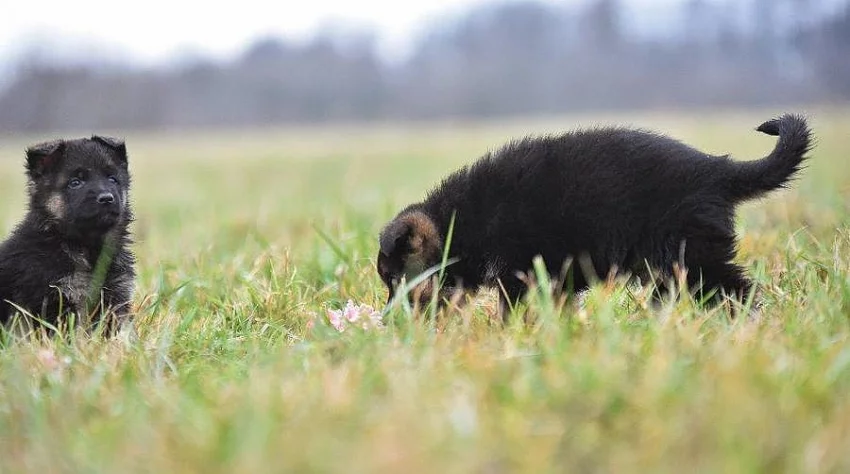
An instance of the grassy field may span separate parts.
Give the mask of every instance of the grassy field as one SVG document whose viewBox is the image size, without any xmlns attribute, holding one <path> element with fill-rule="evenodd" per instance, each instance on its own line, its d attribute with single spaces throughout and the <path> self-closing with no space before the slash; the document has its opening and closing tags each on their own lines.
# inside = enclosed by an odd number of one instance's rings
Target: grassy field
<svg viewBox="0 0 850 474">
<path fill-rule="evenodd" d="M 539 292 L 527 304 L 536 324 L 501 327 L 490 321 L 497 303 L 493 293 L 485 293 L 467 308 L 426 323 L 400 310 L 389 315 L 386 329 L 335 331 L 324 315 L 351 300 L 380 308 L 386 294 L 373 267 L 378 230 L 401 206 L 420 198 L 440 177 L 513 136 L 613 121 L 656 128 L 709 151 L 747 159 L 765 156 L 775 142 L 752 129 L 779 111 L 584 117 L 468 124 L 280 129 L 127 136 L 134 182 L 138 268 L 136 335 L 96 341 L 82 336 L 9 342 L 0 352 L 0 472 L 352 472 L 492 473 L 525 472 L 850 472 L 850 114 L 845 110 L 808 110 L 818 139 L 811 164 L 794 188 L 740 208 L 738 227 L 743 234 L 739 259 L 759 283 L 764 307 L 748 317 L 730 319 L 729 309 L 699 310 L 687 299 L 656 309 L 647 308 L 647 295 L 619 283 L 594 287 L 581 302 L 559 307 Z M 0 139 L 0 228 L 5 234 L 24 213 L 23 147 L 43 137 Z"/>
</svg>

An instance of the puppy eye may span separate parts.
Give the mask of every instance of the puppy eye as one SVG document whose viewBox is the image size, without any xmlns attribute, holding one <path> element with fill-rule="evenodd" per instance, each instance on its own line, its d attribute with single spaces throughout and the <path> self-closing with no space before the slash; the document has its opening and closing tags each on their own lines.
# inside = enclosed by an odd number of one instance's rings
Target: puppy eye
<svg viewBox="0 0 850 474">
<path fill-rule="evenodd" d="M 114 176 L 109 176 L 108 178 L 110 182 L 116 185 L 120 184 L 119 183 L 119 180 Z"/>
<path fill-rule="evenodd" d="M 73 189 L 77 189 L 83 186 L 83 182 L 81 179 L 77 178 L 72 178 L 68 183 L 68 188 Z"/>
</svg>

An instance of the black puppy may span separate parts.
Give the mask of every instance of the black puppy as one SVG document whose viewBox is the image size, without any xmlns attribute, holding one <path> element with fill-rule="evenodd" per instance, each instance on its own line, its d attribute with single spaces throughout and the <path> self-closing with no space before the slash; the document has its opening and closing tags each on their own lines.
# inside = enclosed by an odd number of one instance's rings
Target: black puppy
<svg viewBox="0 0 850 474">
<path fill-rule="evenodd" d="M 392 298 L 402 277 L 409 281 L 427 269 L 440 263 L 452 215 L 456 217 L 448 255 L 459 260 L 445 270 L 445 286 L 441 298 L 456 289 L 475 290 L 482 286 L 499 287 L 503 305 L 519 300 L 528 287 L 518 275 L 530 271 L 534 256 L 542 257 L 550 274 L 563 279 L 564 264 L 572 259 L 589 263 L 571 270 L 573 290 L 585 289 L 593 279 L 608 276 L 613 270 L 645 278 L 651 276 L 661 287 L 672 278 L 677 264 L 688 268 L 688 284 L 703 291 L 716 290 L 741 298 L 752 287 L 741 268 L 731 262 L 737 249 L 733 222 L 735 205 L 784 186 L 798 170 L 810 147 L 810 131 L 803 117 L 789 114 L 760 125 L 757 130 L 780 138 L 771 155 L 756 161 L 735 162 L 727 156 L 711 156 L 675 140 L 649 132 L 619 128 L 606 128 L 573 132 L 555 137 L 521 139 L 448 176 L 424 201 L 408 206 L 381 231 L 377 269 Z M 429 280 L 416 289 L 422 304 L 430 299 L 433 283 Z"/>
<path fill-rule="evenodd" d="M 128 316 L 134 279 L 134 258 L 129 249 L 130 239 L 128 225 L 132 218 L 128 197 L 130 181 L 124 141 L 106 137 L 94 136 L 90 139 L 58 140 L 35 145 L 27 150 L 29 212 L 7 240 L 0 245 L 0 322 L 5 324 L 21 309 L 42 321 L 56 326 L 67 314 L 75 313 L 79 321 L 97 322 L 106 314 L 112 330 Z"/>
</svg>

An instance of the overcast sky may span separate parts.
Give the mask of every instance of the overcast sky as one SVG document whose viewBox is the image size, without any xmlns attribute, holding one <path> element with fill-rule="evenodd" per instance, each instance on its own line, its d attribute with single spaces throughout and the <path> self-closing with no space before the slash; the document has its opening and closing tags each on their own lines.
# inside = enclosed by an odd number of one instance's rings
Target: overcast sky
<svg viewBox="0 0 850 474">
<path fill-rule="evenodd" d="M 456 16 L 460 12 L 482 3 L 507 0 L 394 0 L 227 0 L 220 2 L 213 0 L 0 0 L 0 75 L 21 52 L 38 43 L 55 58 L 105 56 L 112 60 L 120 58 L 128 62 L 153 64 L 197 54 L 219 58 L 227 58 L 242 51 L 251 42 L 266 35 L 293 39 L 306 39 L 320 27 L 330 24 L 369 28 L 377 32 L 381 54 L 388 59 L 401 58 L 428 23 Z M 630 26 L 649 31 L 675 27 L 677 22 L 669 7 L 686 0 L 619 0 L 626 5 Z M 536 0 L 549 3 L 580 4 L 588 0 Z M 736 0 L 711 0 L 728 4 L 730 8 L 737 8 Z M 849 0 L 832 0 L 824 3 L 842 4 Z"/>
<path fill-rule="evenodd" d="M 177 54 L 195 51 L 216 56 L 225 56 L 239 52 L 250 41 L 267 34 L 299 39 L 309 35 L 318 27 L 331 21 L 377 28 L 387 49 L 403 49 L 410 36 L 420 28 L 423 20 L 479 3 L 483 0 L 360 0 L 350 1 L 328 0 L 275 1 L 269 0 L 205 1 L 157 0 L 132 1 L 109 0 L 4 0 L 0 20 L 0 58 L 35 41 L 52 43 L 51 38 L 60 37 L 65 42 L 74 37 L 75 48 L 88 43 L 105 43 L 114 45 L 116 50 L 125 50 L 144 61 L 158 62 Z"/>
<path fill-rule="evenodd" d="M 117 56 L 129 54 L 133 62 L 157 63 L 188 54 L 200 54 L 217 57 L 226 57 L 238 53 L 251 41 L 263 36 L 270 35 L 294 39 L 307 38 L 320 26 L 332 23 L 375 28 L 378 34 L 382 53 L 388 57 L 404 54 L 413 39 L 429 21 L 433 22 L 489 0 L 312 0 L 292 1 L 252 0 L 222 1 L 145 0 L 141 1 L 101 0 L 5 0 L 0 13 L 0 62 L 6 62 L 33 43 L 48 44 L 57 56 L 89 50 Z M 680 0 L 629 0 L 629 3 L 645 6 L 676 3 Z M 585 0 L 541 0 L 553 3 L 581 3 Z"/>
</svg>

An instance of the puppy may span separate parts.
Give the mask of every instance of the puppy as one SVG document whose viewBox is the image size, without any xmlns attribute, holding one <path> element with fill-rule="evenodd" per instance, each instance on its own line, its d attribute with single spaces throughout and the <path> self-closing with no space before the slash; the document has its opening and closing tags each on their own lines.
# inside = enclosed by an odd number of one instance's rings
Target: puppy
<svg viewBox="0 0 850 474">
<path fill-rule="evenodd" d="M 409 282 L 428 268 L 440 265 L 452 216 L 455 224 L 447 255 L 458 261 L 445 269 L 441 301 L 459 287 L 471 292 L 483 286 L 499 288 L 503 309 L 520 299 L 528 288 L 520 276 L 531 269 L 534 256 L 541 256 L 550 275 L 571 282 L 573 290 L 585 289 L 592 280 L 623 272 L 659 284 L 659 292 L 674 277 L 676 268 L 686 267 L 689 288 L 742 298 L 752 287 L 742 268 L 731 262 L 736 252 L 735 205 L 786 185 L 798 171 L 811 146 L 811 133 L 803 116 L 786 115 L 758 126 L 757 131 L 779 138 L 772 153 L 757 161 L 733 161 L 727 156 L 711 156 L 670 138 L 649 132 L 622 128 L 604 128 L 571 132 L 558 136 L 517 140 L 448 176 L 423 201 L 406 207 L 380 232 L 377 270 L 392 299 L 402 278 Z M 420 304 L 427 304 L 434 290 L 432 281 L 424 281 L 411 294 L 418 294 Z M 585 264 L 572 266 L 568 276 L 562 273 L 571 260 Z"/>
<path fill-rule="evenodd" d="M 109 330 L 115 329 L 129 314 L 134 278 L 134 258 L 128 247 L 131 242 L 128 227 L 132 217 L 128 194 L 130 183 L 127 152 L 123 140 L 93 135 L 90 139 L 58 140 L 32 146 L 25 152 L 28 181 L 29 211 L 8 239 L 0 245 L 0 322 L 7 324 L 13 316 L 23 310 L 26 317 L 33 316 L 35 325 L 44 322 L 55 326 L 70 314 L 75 312 L 77 321 L 99 322 L 104 314 L 108 316 Z"/>
</svg>

